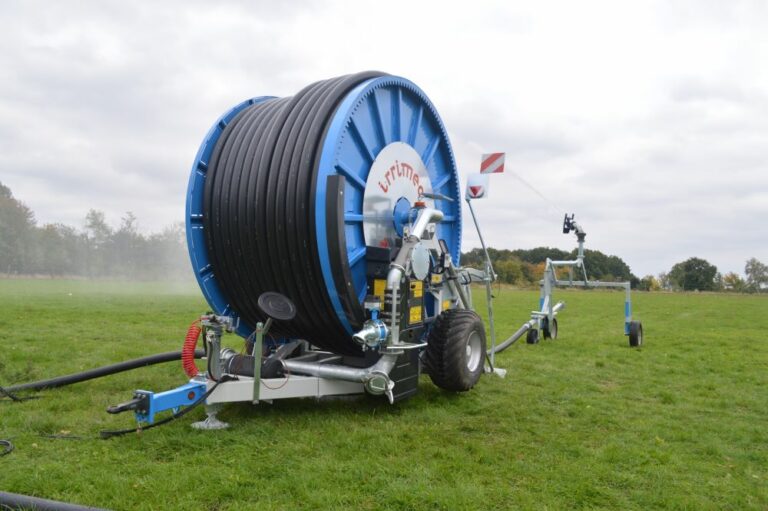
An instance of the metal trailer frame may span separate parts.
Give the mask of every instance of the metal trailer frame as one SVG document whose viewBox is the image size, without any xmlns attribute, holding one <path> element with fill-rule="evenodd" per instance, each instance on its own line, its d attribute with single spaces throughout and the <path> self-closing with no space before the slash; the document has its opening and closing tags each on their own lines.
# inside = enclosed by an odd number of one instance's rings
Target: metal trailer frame
<svg viewBox="0 0 768 511">
<path fill-rule="evenodd" d="M 112 414 L 133 410 L 138 424 L 153 424 L 158 413 L 169 410 L 176 412 L 182 407 L 204 403 L 208 418 L 192 425 L 198 429 L 221 429 L 229 426 L 215 417 L 222 405 L 231 402 L 271 403 L 275 399 L 303 397 L 316 398 L 367 393 L 386 396 L 392 404 L 394 383 L 390 377 L 399 356 L 409 351 L 424 348 L 427 343 L 408 343 L 400 340 L 397 321 L 393 321 L 390 329 L 374 317 L 373 321 L 375 328 L 381 328 L 380 348 L 381 358 L 373 366 L 361 368 L 344 365 L 343 357 L 334 353 L 313 348 L 305 340 L 303 353 L 294 357 L 276 356 L 276 361 L 285 369 L 285 375 L 280 377 L 263 377 L 261 357 L 253 356 L 253 376 L 238 374 L 236 379 L 230 379 L 224 367 L 235 351 L 222 347 L 221 338 L 225 332 L 239 332 L 239 320 L 231 316 L 210 314 L 200 318 L 207 347 L 208 372 L 202 372 L 179 387 L 158 393 L 142 390 L 135 391 L 132 400 L 110 408 Z M 415 271 L 416 266 L 440 251 L 444 254 L 446 278 L 441 286 L 427 291 L 435 294 L 435 318 L 442 311 L 444 303 L 453 303 L 456 308 L 472 309 L 469 283 L 478 278 L 488 283 L 489 309 L 491 321 L 490 282 L 494 273 L 486 267 L 486 272 L 454 266 L 449 253 L 438 241 L 435 235 L 436 225 L 444 219 L 442 211 L 422 206 L 413 222 L 405 228 L 402 252 L 391 264 L 386 281 L 395 312 L 403 299 L 398 293 L 401 279 L 406 272 Z M 253 342 L 253 353 L 261 353 L 264 340 L 272 324 L 272 316 L 263 323 L 258 323 L 250 336 Z M 445 196 L 436 194 L 423 194 L 437 200 L 451 200 Z M 365 327 L 353 337 L 367 335 Z"/>
<path fill-rule="evenodd" d="M 301 355 L 290 357 L 275 352 L 271 357 L 285 369 L 285 376 L 262 376 L 262 357 L 253 357 L 252 376 L 237 373 L 237 379 L 228 379 L 227 358 L 236 355 L 232 349 L 222 348 L 221 339 L 224 332 L 238 332 L 238 320 L 230 316 L 206 315 L 200 318 L 208 351 L 208 372 L 202 372 L 177 388 L 158 393 L 141 390 L 135 392 L 132 400 L 112 408 L 111 413 L 133 410 L 139 424 L 154 424 L 156 414 L 168 410 L 176 412 L 182 407 L 195 405 L 204 401 L 208 418 L 192 425 L 198 429 L 221 429 L 229 426 L 216 417 L 223 404 L 233 402 L 270 403 L 274 400 L 299 397 L 320 399 L 324 397 L 362 394 L 385 395 L 392 403 L 394 383 L 389 376 L 399 356 L 407 351 L 424 348 L 427 343 L 407 343 L 399 339 L 397 322 L 393 322 L 390 330 L 375 316 L 366 328 L 379 336 L 381 358 L 373 366 L 360 368 L 344 365 L 343 357 L 337 354 L 312 348 L 306 341 L 293 341 L 305 344 Z M 538 342 L 538 331 L 542 329 L 556 337 L 556 317 L 566 304 L 561 301 L 553 304 L 552 294 L 555 287 L 621 288 L 626 290 L 624 334 L 630 336 L 630 346 L 642 344 L 642 328 L 639 322 L 632 321 L 630 282 L 605 282 L 588 280 L 584 263 L 584 241 L 586 234 L 574 220 L 566 214 L 563 232 L 575 231 L 579 244 L 577 259 L 573 261 L 558 261 L 547 258 L 538 309 L 531 312 L 531 318 L 502 343 L 496 345 L 491 284 L 497 279 L 470 198 L 466 199 L 483 248 L 485 263 L 484 270 L 454 267 L 448 252 L 441 248 L 434 235 L 434 224 L 444 219 L 441 211 L 429 208 L 421 209 L 417 218 L 405 231 L 402 260 L 399 256 L 392 263 L 386 280 L 395 311 L 401 298 L 397 294 L 400 280 L 427 252 L 419 251 L 417 245 L 423 245 L 429 251 L 442 250 L 445 257 L 445 270 L 448 276 L 443 285 L 429 291 L 436 294 L 436 318 L 445 302 L 454 303 L 457 308 L 472 309 L 470 283 L 483 281 L 486 291 L 491 345 L 486 354 L 485 372 L 504 377 L 507 371 L 495 366 L 495 354 L 503 351 L 527 333 L 529 343 Z M 264 340 L 273 322 L 271 316 L 263 323 L 258 323 L 251 336 L 254 353 L 261 353 Z M 557 268 L 569 268 L 569 280 L 557 279 Z M 371 333 L 364 328 L 354 336 L 360 341 Z M 584 280 L 573 280 L 574 269 L 580 270 Z M 442 200 L 446 197 L 429 194 Z"/>
<path fill-rule="evenodd" d="M 539 309 L 531 312 L 531 319 L 525 323 L 511 336 L 498 346 L 497 352 L 505 349 L 526 334 L 528 344 L 536 344 L 539 339 L 539 330 L 543 330 L 546 336 L 556 338 L 557 334 L 556 316 L 566 305 L 564 301 L 554 303 L 553 296 L 553 290 L 558 287 L 579 287 L 587 289 L 598 288 L 625 289 L 624 316 L 624 335 L 629 336 L 630 345 L 634 347 L 642 345 L 642 323 L 632 320 L 631 283 L 627 281 L 617 282 L 590 281 L 587 276 L 586 268 L 584 264 L 584 245 L 586 233 L 574 219 L 574 215 L 565 214 L 562 233 L 567 234 L 572 231 L 576 234 L 578 245 L 577 259 L 570 261 L 566 260 L 561 261 L 546 259 L 543 278 L 540 282 L 540 290 Z M 557 279 L 557 268 L 568 268 L 569 276 L 567 280 Z M 574 280 L 574 269 L 581 270 L 583 280 Z"/>
</svg>

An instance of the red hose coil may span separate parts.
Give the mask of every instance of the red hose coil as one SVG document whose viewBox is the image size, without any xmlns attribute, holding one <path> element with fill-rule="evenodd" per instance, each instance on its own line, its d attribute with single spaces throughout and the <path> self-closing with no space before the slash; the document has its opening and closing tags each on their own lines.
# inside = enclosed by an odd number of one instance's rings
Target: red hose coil
<svg viewBox="0 0 768 511">
<path fill-rule="evenodd" d="M 199 321 L 195 321 L 190 326 L 186 335 L 182 350 L 182 354 L 181 358 L 184 371 L 191 378 L 195 377 L 200 373 L 195 363 L 195 351 L 201 331 L 201 327 L 199 325 Z"/>
</svg>

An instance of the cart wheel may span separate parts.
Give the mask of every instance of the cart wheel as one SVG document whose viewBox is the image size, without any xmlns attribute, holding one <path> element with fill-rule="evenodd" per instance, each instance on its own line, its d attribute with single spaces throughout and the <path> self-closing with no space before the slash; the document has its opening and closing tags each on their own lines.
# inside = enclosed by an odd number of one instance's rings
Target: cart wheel
<svg viewBox="0 0 768 511">
<path fill-rule="evenodd" d="M 472 388 L 478 381 L 483 372 L 483 367 L 486 354 L 486 345 L 485 328 L 481 318 L 473 310 L 459 309 L 449 309 L 439 315 L 430 331 L 424 360 L 430 377 L 434 384 L 443 389 L 454 391 L 466 391 Z"/>
<path fill-rule="evenodd" d="M 631 321 L 629 327 L 629 343 L 631 347 L 638 347 L 642 346 L 643 342 L 643 330 L 641 322 L 637 321 Z"/>
<path fill-rule="evenodd" d="M 545 339 L 557 339 L 558 333 L 558 326 L 557 321 L 554 317 L 552 321 L 552 326 L 553 327 L 549 328 L 548 321 L 545 322 L 542 328 L 542 332 Z"/>
<path fill-rule="evenodd" d="M 539 337 L 538 330 L 536 329 L 529 329 L 526 336 L 526 342 L 529 344 L 537 344 L 539 341 Z"/>
</svg>

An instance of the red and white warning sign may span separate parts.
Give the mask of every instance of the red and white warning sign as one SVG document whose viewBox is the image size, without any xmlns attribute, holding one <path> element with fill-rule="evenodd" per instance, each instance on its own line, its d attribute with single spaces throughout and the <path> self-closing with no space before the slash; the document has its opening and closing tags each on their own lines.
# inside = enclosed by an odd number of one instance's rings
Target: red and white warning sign
<svg viewBox="0 0 768 511">
<path fill-rule="evenodd" d="M 466 192 L 466 197 L 470 199 L 477 199 L 486 198 L 488 195 L 488 176 L 481 174 L 472 174 L 468 176 Z"/>
<path fill-rule="evenodd" d="M 501 152 L 497 153 L 483 154 L 481 160 L 481 166 L 480 170 L 481 174 L 503 173 L 504 167 L 505 153 Z"/>
</svg>

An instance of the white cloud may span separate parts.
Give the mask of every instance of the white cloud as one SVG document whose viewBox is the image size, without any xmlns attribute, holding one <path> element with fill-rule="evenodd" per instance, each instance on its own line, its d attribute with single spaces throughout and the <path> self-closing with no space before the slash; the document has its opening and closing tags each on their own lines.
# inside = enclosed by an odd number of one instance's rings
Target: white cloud
<svg viewBox="0 0 768 511">
<path fill-rule="evenodd" d="M 181 218 L 189 165 L 205 132 L 218 115 L 247 96 L 290 95 L 311 81 L 365 69 L 378 69 L 408 77 L 429 93 L 448 128 L 463 176 L 476 169 L 482 150 L 506 150 L 508 167 L 544 194 L 545 202 L 511 175 L 494 176 L 490 200 L 477 205 L 490 245 L 511 248 L 547 245 L 570 248 L 574 242 L 558 231 L 563 212 L 575 212 L 589 234 L 588 246 L 621 255 L 637 274 L 656 273 L 691 255 L 707 258 L 723 271 L 741 270 L 748 256 L 768 261 L 768 168 L 768 7 L 760 1 L 661 2 L 555 1 L 523 5 L 507 2 L 303 2 L 249 2 L 220 4 L 182 1 L 157 3 L 96 2 L 80 4 L 5 2 L 0 6 L 4 29 L 0 36 L 0 178 L 46 222 L 61 221 L 79 226 L 88 208 L 103 209 L 115 223 L 126 210 L 135 211 L 145 229 L 154 230 Z M 477 238 L 467 223 L 464 249 L 477 245 Z"/>
</svg>

